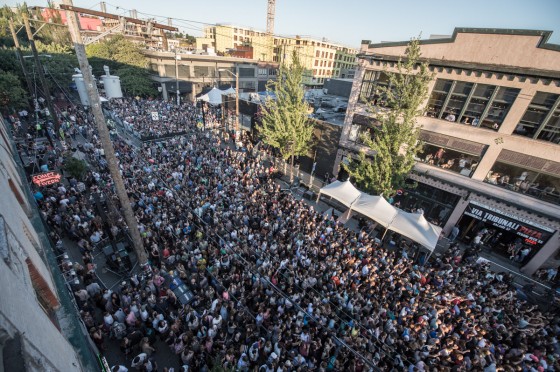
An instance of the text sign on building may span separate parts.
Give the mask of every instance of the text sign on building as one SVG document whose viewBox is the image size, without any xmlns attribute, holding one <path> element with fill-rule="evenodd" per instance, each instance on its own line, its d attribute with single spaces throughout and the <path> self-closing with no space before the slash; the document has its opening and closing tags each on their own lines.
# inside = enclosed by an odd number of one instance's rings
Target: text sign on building
<svg viewBox="0 0 560 372">
<path fill-rule="evenodd" d="M 36 185 L 42 187 L 40 186 L 45 186 L 54 184 L 60 182 L 61 176 L 59 173 L 55 172 L 47 172 L 45 173 L 37 174 L 32 177 L 32 182 Z"/>
<path fill-rule="evenodd" d="M 485 222 L 492 224 L 493 226 L 506 231 L 510 231 L 523 238 L 524 238 L 524 243 L 541 248 L 551 236 L 553 233 L 528 225 L 514 219 L 494 212 L 470 203 L 464 213 L 464 214 Z"/>
</svg>

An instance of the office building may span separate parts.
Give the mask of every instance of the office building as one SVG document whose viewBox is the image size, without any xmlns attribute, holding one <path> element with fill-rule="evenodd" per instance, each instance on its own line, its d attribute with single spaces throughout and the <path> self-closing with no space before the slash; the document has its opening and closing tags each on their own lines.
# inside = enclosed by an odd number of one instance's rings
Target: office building
<svg viewBox="0 0 560 372">
<path fill-rule="evenodd" d="M 523 262 L 513 262 L 529 275 L 539 268 L 555 265 L 559 247 L 560 211 L 560 46 L 547 42 L 552 32 L 543 31 L 457 28 L 451 37 L 420 41 L 422 60 L 428 63 L 434 76 L 430 83 L 428 96 L 423 106 L 423 116 L 417 118 L 423 147 L 410 178 L 418 183 L 418 187 L 407 191 L 401 205 L 406 208 L 422 208 L 427 218 L 439 221 L 447 234 L 457 224 L 461 230 L 461 237 L 466 243 L 486 227 L 488 232 L 484 238 L 497 252 L 507 257 L 510 244 L 517 244 L 530 250 Z M 334 171 L 339 173 L 340 165 L 362 148 L 360 136 L 375 127 L 368 105 L 379 103 L 379 87 L 389 85 L 386 71 L 396 71 L 397 60 L 404 56 L 408 42 L 372 44 L 364 40 L 358 56 L 359 60 Z"/>
</svg>

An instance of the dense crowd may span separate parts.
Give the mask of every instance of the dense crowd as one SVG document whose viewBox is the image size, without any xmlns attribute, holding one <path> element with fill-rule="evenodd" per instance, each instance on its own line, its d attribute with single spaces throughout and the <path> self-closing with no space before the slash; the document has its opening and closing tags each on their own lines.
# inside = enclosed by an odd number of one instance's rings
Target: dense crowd
<svg viewBox="0 0 560 372">
<path fill-rule="evenodd" d="M 179 106 L 172 102 L 157 100 L 138 98 L 122 98 L 111 100 L 110 104 L 112 111 L 121 118 L 126 128 L 140 138 L 155 137 L 159 137 L 172 134 L 185 132 L 191 124 L 198 119 L 198 114 L 195 105 L 191 102 L 185 100 Z"/>
<path fill-rule="evenodd" d="M 441 258 L 422 266 L 413 260 L 413 251 L 405 243 L 390 251 L 381 247 L 365 231 L 355 232 L 284 191 L 270 176 L 274 169 L 257 154 L 237 150 L 218 135 L 198 127 L 189 105 L 170 113 L 168 123 L 188 133 L 183 136 L 134 149 L 118 138 L 114 144 L 150 259 L 151 275 L 132 277 L 129 284 L 114 292 L 98 286 L 91 254 L 99 240 L 127 229 L 122 220 L 110 226 L 95 213 L 89 197 L 101 191 L 113 199 L 112 182 L 103 163 L 92 169 L 84 180 L 42 189 L 36 197 L 43 213 L 55 233 L 75 240 L 83 253 L 83 264 L 74 264 L 81 284 L 74 292 L 93 340 L 102 351 L 108 337 L 120 340 L 121 351 L 132 359 L 131 367 L 144 371 L 157 370 L 152 356 L 157 338 L 168 345 L 186 370 L 207 370 L 216 365 L 239 371 L 339 371 L 391 370 L 402 371 L 560 371 L 559 319 L 518 298 L 507 276 L 490 272 L 488 268 L 454 247 Z M 113 109 L 141 133 L 159 133 L 168 129 L 149 120 L 149 107 L 168 107 L 166 102 L 155 101 L 139 104 L 137 100 L 124 100 Z M 169 287 L 174 276 L 185 282 L 196 296 L 194 302 L 184 306 Z M 93 155 L 100 144 L 94 132 L 85 139 L 91 146 L 83 150 Z M 87 113 L 68 108 L 67 112 L 87 124 Z M 115 370 L 126 371 L 127 366 L 116 366 Z"/>
</svg>

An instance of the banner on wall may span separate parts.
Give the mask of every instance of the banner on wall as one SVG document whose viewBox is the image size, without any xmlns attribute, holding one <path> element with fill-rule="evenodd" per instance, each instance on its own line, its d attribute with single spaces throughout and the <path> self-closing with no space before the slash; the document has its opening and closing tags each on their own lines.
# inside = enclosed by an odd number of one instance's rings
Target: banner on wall
<svg viewBox="0 0 560 372">
<path fill-rule="evenodd" d="M 470 203 L 465 210 L 464 214 L 484 222 L 488 223 L 497 228 L 514 233 L 524 239 L 524 243 L 530 245 L 540 248 L 545 244 L 555 231 L 544 226 L 537 227 L 532 224 L 527 223 L 527 221 L 522 221 L 510 215 L 506 215 L 495 210 L 471 203 Z"/>
</svg>

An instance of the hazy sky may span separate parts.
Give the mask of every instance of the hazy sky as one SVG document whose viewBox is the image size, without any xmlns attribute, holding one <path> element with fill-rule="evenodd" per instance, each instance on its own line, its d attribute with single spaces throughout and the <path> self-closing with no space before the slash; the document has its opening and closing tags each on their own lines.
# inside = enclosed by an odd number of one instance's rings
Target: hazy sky
<svg viewBox="0 0 560 372">
<path fill-rule="evenodd" d="M 560 0 L 394 0 L 390 1 L 368 0 L 276 0 L 275 34 L 284 35 L 299 35 L 323 38 L 350 46 L 358 47 L 361 40 L 384 41 L 402 41 L 421 34 L 425 38 L 432 34 L 450 35 L 455 27 L 469 27 L 534 29 L 555 31 L 549 41 L 560 45 Z M 204 25 L 197 22 L 236 24 L 265 30 L 267 0 L 196 0 L 159 0 L 154 1 L 140 0 L 112 0 L 107 3 L 107 12 L 128 15 L 127 9 L 137 9 L 139 18 L 148 18 L 157 15 L 156 19 L 163 23 L 166 16 L 195 22 L 174 21 L 175 25 L 191 35 L 199 36 Z M 99 10 L 101 4 L 95 0 L 74 0 L 74 5 Z M 29 0 L 27 4 L 46 6 L 47 0 Z M 9 6 L 23 1 L 6 0 Z"/>
</svg>

